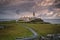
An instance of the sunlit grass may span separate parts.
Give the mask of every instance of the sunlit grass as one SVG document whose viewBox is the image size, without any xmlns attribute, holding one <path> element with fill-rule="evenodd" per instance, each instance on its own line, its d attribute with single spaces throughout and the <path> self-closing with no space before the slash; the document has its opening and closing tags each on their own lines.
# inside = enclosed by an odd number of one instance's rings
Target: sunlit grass
<svg viewBox="0 0 60 40">
<path fill-rule="evenodd" d="M 2 22 L 0 25 L 3 25 L 7 27 L 4 29 L 0 29 L 0 40 L 15 40 L 17 36 L 18 37 L 28 37 L 32 35 L 32 33 L 27 29 L 23 27 L 22 26 L 20 23 L 8 22 L 7 24 L 5 21 L 4 25 Z"/>
<path fill-rule="evenodd" d="M 11 21 L 7 22 L 0 22 L 0 25 L 2 25 L 6 27 L 5 29 L 0 30 L 0 40 L 15 40 L 17 36 L 18 37 L 28 37 L 32 35 L 32 33 L 27 29 L 22 26 L 22 24 L 26 24 L 27 26 L 31 28 L 37 32 L 39 36 L 42 35 L 46 35 L 52 33 L 53 35 L 53 33 L 57 34 L 55 33 L 60 33 L 60 25 L 52 24 L 46 24 L 34 23 L 26 23 L 22 22 L 24 23 L 17 22 L 17 23 L 14 21 Z"/>
<path fill-rule="evenodd" d="M 60 25 L 58 23 L 57 25 L 53 24 L 35 24 L 31 23 L 30 25 L 29 23 L 27 24 L 26 25 L 34 29 L 39 35 L 43 35 L 52 34 L 60 33 Z"/>
</svg>

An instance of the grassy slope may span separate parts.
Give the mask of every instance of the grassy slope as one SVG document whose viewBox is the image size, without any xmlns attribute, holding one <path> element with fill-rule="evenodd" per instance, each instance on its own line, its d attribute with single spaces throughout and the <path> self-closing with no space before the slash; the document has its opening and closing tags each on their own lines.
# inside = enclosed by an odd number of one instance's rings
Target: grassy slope
<svg viewBox="0 0 60 40">
<path fill-rule="evenodd" d="M 33 34 L 28 30 L 23 27 L 22 27 L 21 23 L 16 24 L 15 22 L 6 22 L 8 23 L 4 22 L 5 23 L 1 22 L 0 25 L 4 25 L 8 27 L 3 30 L 0 30 L 0 40 L 15 40 L 16 37 L 27 37 L 31 35 Z M 32 28 L 40 35 L 45 35 L 49 33 L 60 33 L 60 25 L 47 24 L 36 24 L 30 23 L 32 24 L 28 23 L 25 23 L 26 25 Z"/>
<path fill-rule="evenodd" d="M 18 24 L 10 22 L 5 23 L 4 21 L 4 23 L 0 23 L 0 25 L 5 25 L 7 27 L 5 29 L 1 30 L 0 31 L 0 40 L 15 40 L 16 37 L 27 37 L 33 34 L 28 30 L 21 26 L 23 25 L 19 24 Z"/>
<path fill-rule="evenodd" d="M 45 35 L 51 33 L 60 33 L 60 25 L 48 24 L 31 24 L 27 23 L 29 24 L 25 24 L 32 28 L 40 35 Z"/>
</svg>

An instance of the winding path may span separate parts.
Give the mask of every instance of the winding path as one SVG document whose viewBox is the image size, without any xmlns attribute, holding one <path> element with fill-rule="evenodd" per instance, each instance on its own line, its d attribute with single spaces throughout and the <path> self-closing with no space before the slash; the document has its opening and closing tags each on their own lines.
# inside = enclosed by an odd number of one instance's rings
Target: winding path
<svg viewBox="0 0 60 40">
<path fill-rule="evenodd" d="M 33 33 L 32 37 L 24 38 L 16 38 L 16 40 L 34 40 L 38 38 L 38 34 L 31 28 L 24 24 L 22 24 L 22 26 L 29 30 Z"/>
</svg>

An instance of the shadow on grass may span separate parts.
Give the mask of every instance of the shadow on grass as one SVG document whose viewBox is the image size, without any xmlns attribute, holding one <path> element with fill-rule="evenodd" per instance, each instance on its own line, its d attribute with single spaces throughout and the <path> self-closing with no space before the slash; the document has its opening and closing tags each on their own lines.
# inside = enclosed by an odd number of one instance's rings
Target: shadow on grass
<svg viewBox="0 0 60 40">
<path fill-rule="evenodd" d="M 60 33 L 60 25 L 59 24 L 55 24 L 53 29 L 55 32 L 55 34 Z"/>
</svg>

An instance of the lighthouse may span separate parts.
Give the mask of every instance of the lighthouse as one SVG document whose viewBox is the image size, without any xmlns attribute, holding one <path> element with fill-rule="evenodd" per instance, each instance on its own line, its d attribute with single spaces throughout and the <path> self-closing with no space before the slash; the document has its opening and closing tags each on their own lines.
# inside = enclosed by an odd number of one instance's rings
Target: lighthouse
<svg viewBox="0 0 60 40">
<path fill-rule="evenodd" d="M 33 10 L 33 17 L 35 17 L 35 12 Z"/>
<path fill-rule="evenodd" d="M 35 19 L 35 7 L 33 7 L 33 16 Z"/>
</svg>

